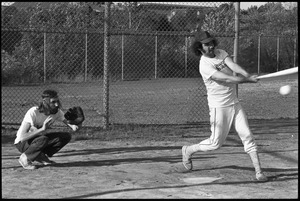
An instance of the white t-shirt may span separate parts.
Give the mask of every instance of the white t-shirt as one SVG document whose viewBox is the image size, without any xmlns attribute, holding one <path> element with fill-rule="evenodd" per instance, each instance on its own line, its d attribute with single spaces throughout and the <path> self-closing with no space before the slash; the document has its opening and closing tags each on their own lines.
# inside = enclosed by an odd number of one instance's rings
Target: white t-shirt
<svg viewBox="0 0 300 201">
<path fill-rule="evenodd" d="M 213 108 L 218 107 L 226 107 L 234 104 L 239 102 L 236 93 L 236 84 L 228 83 L 217 81 L 212 80 L 211 77 L 215 72 L 220 71 L 229 75 L 233 75 L 233 71 L 225 64 L 225 58 L 228 57 L 228 53 L 226 51 L 219 49 L 214 49 L 215 56 L 214 58 L 210 58 L 203 56 L 201 57 L 199 65 L 199 71 L 202 76 L 204 82 L 207 90 L 207 95 L 208 103 L 209 107 Z"/>
<path fill-rule="evenodd" d="M 32 129 L 34 127 L 38 129 L 42 127 L 44 122 L 48 116 L 47 117 L 44 113 L 40 113 L 37 106 L 33 106 L 35 107 L 30 108 L 25 115 L 25 116 L 22 123 L 24 122 L 29 123 L 30 123 Z M 63 111 L 60 108 L 56 114 L 49 114 L 51 115 L 48 115 L 52 117 L 54 121 L 61 121 L 61 122 L 65 119 Z M 21 125 L 17 133 L 16 140 L 15 138 L 14 144 L 16 144 L 20 141 L 21 137 L 21 128 L 23 124 L 21 124 Z"/>
</svg>

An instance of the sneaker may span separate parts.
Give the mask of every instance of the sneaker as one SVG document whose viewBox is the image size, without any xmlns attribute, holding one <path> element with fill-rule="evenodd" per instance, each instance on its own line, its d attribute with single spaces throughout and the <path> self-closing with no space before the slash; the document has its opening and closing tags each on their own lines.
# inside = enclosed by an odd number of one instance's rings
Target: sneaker
<svg viewBox="0 0 300 201">
<path fill-rule="evenodd" d="M 34 160 L 45 165 L 48 165 L 56 163 L 55 162 L 50 160 L 44 153 L 42 153 Z"/>
<path fill-rule="evenodd" d="M 26 153 L 23 153 L 18 160 L 20 164 L 21 164 L 24 169 L 32 170 L 37 168 L 35 167 L 37 166 L 32 165 L 31 161 L 28 160 L 26 155 L 24 154 Z"/>
<path fill-rule="evenodd" d="M 256 175 L 256 179 L 259 181 L 268 181 L 268 178 L 261 172 L 257 172 Z"/>
<path fill-rule="evenodd" d="M 190 157 L 186 152 L 188 146 L 183 146 L 182 149 L 182 162 L 184 167 L 188 170 L 192 170 L 193 167 L 191 158 Z"/>
</svg>

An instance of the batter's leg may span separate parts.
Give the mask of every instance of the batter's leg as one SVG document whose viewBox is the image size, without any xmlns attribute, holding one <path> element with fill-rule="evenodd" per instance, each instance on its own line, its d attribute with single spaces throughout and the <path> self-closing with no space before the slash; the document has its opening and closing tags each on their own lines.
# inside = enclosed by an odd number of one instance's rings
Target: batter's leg
<svg viewBox="0 0 300 201">
<path fill-rule="evenodd" d="M 267 181 L 268 179 L 264 174 L 262 170 L 261 171 L 261 166 L 258 154 L 257 147 L 254 137 L 250 129 L 248 122 L 247 117 L 240 103 L 239 103 L 235 105 L 235 109 L 236 113 L 234 121 L 235 128 L 237 132 L 243 143 L 245 152 L 248 153 L 255 169 L 256 175 L 256 179 L 260 181 Z"/>
<path fill-rule="evenodd" d="M 232 124 L 234 115 L 234 108 L 235 107 L 231 106 L 230 107 L 220 108 L 210 108 L 210 116 L 211 134 L 210 138 L 207 139 L 200 142 L 200 143 L 188 146 L 183 146 L 182 149 L 182 160 L 183 164 L 186 169 L 191 170 L 193 167 L 191 158 L 193 154 L 200 151 L 204 151 L 204 152 L 218 149 L 222 146 L 226 139 Z"/>
</svg>

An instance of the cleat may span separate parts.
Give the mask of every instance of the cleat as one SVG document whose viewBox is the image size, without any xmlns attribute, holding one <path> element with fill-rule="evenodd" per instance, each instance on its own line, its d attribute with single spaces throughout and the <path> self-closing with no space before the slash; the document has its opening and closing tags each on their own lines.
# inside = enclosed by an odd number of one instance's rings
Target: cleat
<svg viewBox="0 0 300 201">
<path fill-rule="evenodd" d="M 55 164 L 55 162 L 50 160 L 44 153 L 41 153 L 35 161 L 36 161 L 45 165 Z"/>
<path fill-rule="evenodd" d="M 26 155 L 24 154 L 26 153 L 23 153 L 18 160 L 20 164 L 21 164 L 24 169 L 31 170 L 36 169 L 36 166 L 32 165 L 31 161 L 28 160 Z"/>
<path fill-rule="evenodd" d="M 192 170 L 193 167 L 191 158 L 190 157 L 187 153 L 187 147 L 189 146 L 183 146 L 182 149 L 182 162 L 184 167 L 188 170 Z"/>
<path fill-rule="evenodd" d="M 261 172 L 257 172 L 256 175 L 256 179 L 259 181 L 268 181 L 268 178 Z"/>
</svg>

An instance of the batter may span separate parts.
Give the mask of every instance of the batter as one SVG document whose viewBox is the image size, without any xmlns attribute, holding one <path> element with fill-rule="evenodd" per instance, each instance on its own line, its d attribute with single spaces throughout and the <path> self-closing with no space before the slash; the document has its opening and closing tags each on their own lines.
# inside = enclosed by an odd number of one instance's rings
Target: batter
<svg viewBox="0 0 300 201">
<path fill-rule="evenodd" d="M 236 90 L 236 84 L 245 83 L 256 83 L 258 80 L 256 75 L 252 76 L 230 58 L 227 52 L 221 49 L 216 49 L 217 44 L 217 40 L 210 35 L 207 31 L 198 31 L 195 36 L 195 40 L 192 45 L 192 48 L 195 54 L 200 57 L 199 71 L 206 86 L 208 103 L 210 115 L 210 120 L 211 136 L 197 144 L 182 147 L 182 160 L 184 167 L 188 170 L 192 170 L 193 167 L 191 158 L 194 153 L 201 151 L 205 152 L 219 149 L 224 143 L 232 125 L 234 125 L 235 129 L 243 143 L 245 152 L 248 153 L 254 166 L 256 174 L 256 179 L 260 181 L 267 181 L 268 179 L 264 174 L 261 169 L 256 142 L 250 129 L 246 115 L 237 97 Z M 234 71 L 237 75 L 233 75 Z"/>
</svg>

